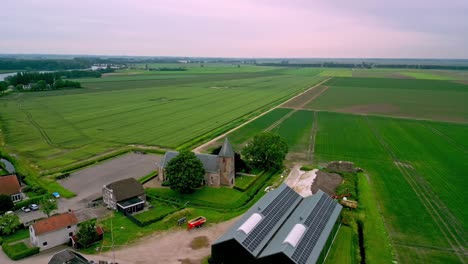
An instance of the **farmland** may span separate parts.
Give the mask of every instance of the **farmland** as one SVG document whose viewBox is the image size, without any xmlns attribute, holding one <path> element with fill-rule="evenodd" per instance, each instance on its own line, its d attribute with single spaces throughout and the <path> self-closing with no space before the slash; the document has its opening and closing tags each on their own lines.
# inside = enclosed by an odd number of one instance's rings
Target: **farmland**
<svg viewBox="0 0 468 264">
<path fill-rule="evenodd" d="M 417 80 L 353 78 L 334 78 L 313 90 L 323 91 L 317 98 L 318 92 L 312 90 L 276 109 L 276 114 L 284 108 L 292 111 L 277 116 L 276 121 L 270 114 L 270 126 L 263 120 L 257 120 L 232 132 L 229 136 L 235 138 L 243 138 L 243 144 L 248 136 L 264 130 L 280 133 L 290 145 L 290 149 L 306 154 L 313 147 L 313 155 L 305 160 L 289 155 L 290 162 L 306 162 L 318 165 L 334 160 L 349 160 L 364 168 L 369 179 L 369 184 L 360 183 L 360 189 L 372 190 L 366 199 L 377 203 L 375 207 L 366 207 L 367 219 L 364 223 L 365 248 L 382 248 L 380 243 L 388 238 L 391 248 L 366 251 L 366 260 L 373 263 L 377 260 L 395 258 L 402 262 L 425 262 L 456 263 L 465 258 L 467 212 L 463 194 L 468 186 L 463 176 L 467 169 L 467 125 L 462 123 L 451 123 L 409 119 L 410 113 L 418 118 L 454 120 L 459 121 L 468 117 L 465 101 L 468 86 L 452 82 L 428 80 Z M 364 98 L 364 102 L 382 103 L 386 101 L 402 105 L 411 92 L 413 101 L 406 110 L 404 119 L 330 112 L 341 106 L 339 102 L 353 103 Z M 345 229 L 337 236 L 337 246 L 349 252 L 349 247 L 343 239 L 349 239 L 350 233 Z M 311 105 L 328 111 L 297 110 L 302 104 L 306 108 Z M 443 108 L 445 113 L 433 118 L 434 112 Z M 313 142 L 304 141 L 307 130 Z M 331 252 L 332 259 L 341 259 L 336 254 L 333 248 Z M 436 99 L 440 99 L 440 108 L 437 107 Z M 395 115 L 395 113 L 379 113 L 383 115 Z M 374 90 L 373 96 L 364 95 Z M 310 125 L 316 123 L 316 132 Z M 383 220 L 378 219 L 381 213 Z"/>
<path fill-rule="evenodd" d="M 284 74 L 279 74 L 275 71 L 267 73 L 229 74 L 206 74 L 202 76 L 162 79 L 157 74 L 155 79 L 140 79 L 142 76 L 133 76 L 131 81 L 120 80 L 116 81 L 110 77 L 94 82 L 84 82 L 85 89 L 64 91 L 24 93 L 2 98 L 0 102 L 2 109 L 2 127 L 7 150 L 16 153 L 43 169 L 49 169 L 64 166 L 92 156 L 130 144 L 150 145 L 171 148 L 182 146 L 190 146 L 199 141 L 221 132 L 313 85 L 323 78 L 314 76 L 295 76 Z"/>
<path fill-rule="evenodd" d="M 0 98 L 2 139 L 6 143 L 1 147 L 8 153 L 12 153 L 38 171 L 60 168 L 133 145 L 151 146 L 166 149 L 190 148 L 215 137 L 274 107 L 278 107 L 233 131 L 227 135 L 237 152 L 258 132 L 269 131 L 280 134 L 289 145 L 288 163 L 319 166 L 334 160 L 350 160 L 365 170 L 365 177 L 359 180 L 359 198 L 364 201 L 362 210 L 367 217 L 362 220 L 367 263 L 389 262 L 396 260 L 401 263 L 454 263 L 466 261 L 467 211 L 463 192 L 468 186 L 466 181 L 468 140 L 468 87 L 465 72 L 388 69 L 341 69 L 285 68 L 226 65 L 187 67 L 186 71 L 162 72 L 142 70 L 145 65 L 138 65 L 139 69 L 121 70 L 100 79 L 81 79 L 85 88 L 72 90 L 13 94 Z M 202 207 L 195 209 L 219 221 L 225 220 L 241 212 L 228 214 L 224 210 L 245 206 L 247 194 L 235 189 L 218 189 L 204 188 L 190 195 L 180 195 L 168 189 L 156 189 L 149 191 L 159 200 L 180 205 L 189 200 L 197 206 L 205 204 L 211 206 L 210 211 Z M 337 261 L 353 260 L 347 255 L 339 255 L 341 251 L 353 253 L 358 245 L 348 243 L 350 239 L 357 240 L 356 235 L 347 225 L 340 230 L 329 256 Z M 153 228 L 160 229 L 169 224 L 162 222 L 143 228 L 144 235 L 150 233 Z M 326 82 L 283 104 L 287 99 L 325 80 Z M 246 178 L 238 182 L 241 187 L 249 185 L 254 179 Z"/>
<path fill-rule="evenodd" d="M 305 108 L 312 109 L 354 113 L 365 114 L 373 114 L 404 117 L 437 120 L 443 121 L 468 122 L 468 106 L 466 103 L 468 100 L 468 86 L 462 84 L 449 81 L 431 80 L 409 80 L 377 78 L 334 78 L 323 85 L 329 87 L 322 95 L 312 102 L 306 105 Z"/>
</svg>

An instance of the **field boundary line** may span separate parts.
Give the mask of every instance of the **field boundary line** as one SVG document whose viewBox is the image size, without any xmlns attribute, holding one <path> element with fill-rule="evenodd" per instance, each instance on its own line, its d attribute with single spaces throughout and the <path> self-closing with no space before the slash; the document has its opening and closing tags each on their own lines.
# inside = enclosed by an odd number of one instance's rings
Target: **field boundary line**
<svg viewBox="0 0 468 264">
<path fill-rule="evenodd" d="M 315 144 L 316 136 L 318 129 L 318 112 L 314 111 L 313 123 L 312 126 L 310 134 L 311 134 L 309 140 L 309 144 L 307 153 L 306 158 L 307 161 L 312 164 L 313 162 L 315 150 Z"/>
<path fill-rule="evenodd" d="M 296 98 L 302 95 L 310 90 L 320 86 L 321 85 L 326 82 L 333 78 L 334 77 L 330 77 L 320 82 L 300 93 L 296 95 L 284 102 L 280 104 L 275 106 L 268 110 L 250 119 L 236 127 L 235 127 L 228 131 L 203 144 L 193 149 L 192 151 L 196 153 L 200 153 L 201 150 L 205 147 L 223 138 L 227 135 L 240 128 L 250 123 L 264 115 L 278 108 L 283 104 L 295 99 Z"/>
<path fill-rule="evenodd" d="M 429 214 L 461 262 L 461 263 L 465 263 L 464 259 L 462 255 L 468 255 L 463 245 L 461 244 L 456 235 L 452 233 L 452 231 L 437 209 L 448 209 L 442 201 L 438 204 L 432 204 L 440 201 L 435 201 L 436 199 L 440 200 L 436 193 L 430 187 L 422 176 L 414 176 L 407 170 L 408 166 L 402 166 L 400 161 L 392 150 L 380 135 L 376 128 L 372 125 L 367 116 L 365 118 L 368 125 L 382 146 L 392 158 L 395 165 L 401 173 Z M 428 191 L 432 195 L 428 198 Z M 455 230 L 459 236 L 458 230 Z"/>
</svg>

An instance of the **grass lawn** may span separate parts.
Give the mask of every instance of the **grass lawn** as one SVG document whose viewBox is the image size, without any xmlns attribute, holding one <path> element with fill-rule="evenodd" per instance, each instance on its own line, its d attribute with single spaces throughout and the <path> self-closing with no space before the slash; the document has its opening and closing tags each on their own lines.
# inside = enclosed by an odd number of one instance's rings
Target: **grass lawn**
<svg viewBox="0 0 468 264">
<path fill-rule="evenodd" d="M 28 238 L 29 238 L 29 229 L 21 229 L 10 235 L 4 236 L 2 236 L 4 242 L 13 242 L 21 240 Z"/>
<path fill-rule="evenodd" d="M 20 243 L 10 244 L 9 247 L 15 252 L 19 252 L 24 251 L 29 249 L 27 245 L 23 242 L 18 242 Z"/>
<path fill-rule="evenodd" d="M 194 202 L 198 204 L 208 203 L 217 205 L 221 206 L 226 205 L 230 205 L 234 204 L 243 196 L 243 192 L 231 188 L 225 187 L 215 188 L 207 187 L 203 187 L 190 194 L 182 194 L 169 188 L 156 188 L 146 189 L 149 196 L 156 194 L 163 197 L 170 198 L 174 198 L 178 200 L 183 201 L 189 202 L 189 204 Z"/>
<path fill-rule="evenodd" d="M 180 209 L 176 207 L 171 205 L 170 205 L 153 201 L 152 200 L 151 205 L 154 207 L 148 210 L 134 215 L 135 218 L 142 222 L 144 222 L 149 221 L 153 219 L 157 219 L 161 217 L 169 214 L 178 210 Z"/>
<path fill-rule="evenodd" d="M 331 264 L 342 263 L 353 264 L 357 263 L 356 259 L 354 256 L 356 251 L 354 250 L 357 245 L 353 244 L 356 239 L 354 234 L 352 228 L 347 226 L 342 225 L 336 236 L 335 240 L 331 248 L 325 261 L 326 264 Z"/>
<path fill-rule="evenodd" d="M 236 186 L 242 189 L 246 189 L 254 180 L 255 182 L 255 180 L 257 176 L 251 176 L 239 175 L 241 176 L 236 176 L 235 181 L 235 186 Z"/>
</svg>

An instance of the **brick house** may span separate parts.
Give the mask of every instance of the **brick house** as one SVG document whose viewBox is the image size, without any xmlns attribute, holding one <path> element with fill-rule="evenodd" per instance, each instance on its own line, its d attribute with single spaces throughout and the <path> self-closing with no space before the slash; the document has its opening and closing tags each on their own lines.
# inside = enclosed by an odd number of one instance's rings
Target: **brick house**
<svg viewBox="0 0 468 264">
<path fill-rule="evenodd" d="M 0 194 L 9 195 L 14 203 L 22 200 L 24 198 L 24 194 L 22 193 L 20 184 L 16 175 L 15 174 L 11 174 L 9 175 L 1 176 L 0 179 Z"/>
<path fill-rule="evenodd" d="M 103 197 L 103 201 L 107 206 L 109 208 L 123 212 L 132 213 L 142 210 L 146 201 L 146 197 L 144 189 L 141 183 L 133 178 L 129 178 L 117 181 L 104 186 L 102 191 Z"/>
<path fill-rule="evenodd" d="M 234 186 L 235 182 L 235 163 L 234 165 L 235 155 L 233 149 L 227 138 L 226 137 L 218 155 L 206 154 L 196 154 L 196 156 L 202 163 L 205 170 L 205 177 L 204 181 L 205 185 L 214 187 L 225 186 Z M 171 159 L 177 156 L 180 152 L 172 151 L 167 151 L 158 166 L 158 178 L 161 182 L 167 180 L 165 173 L 165 168 Z"/>
<path fill-rule="evenodd" d="M 73 212 L 69 212 L 49 217 L 49 218 L 41 220 L 35 223 L 29 227 L 30 239 L 31 244 L 40 248 L 41 251 L 63 244 L 68 243 L 71 237 L 76 234 L 78 221 L 76 216 Z"/>
</svg>

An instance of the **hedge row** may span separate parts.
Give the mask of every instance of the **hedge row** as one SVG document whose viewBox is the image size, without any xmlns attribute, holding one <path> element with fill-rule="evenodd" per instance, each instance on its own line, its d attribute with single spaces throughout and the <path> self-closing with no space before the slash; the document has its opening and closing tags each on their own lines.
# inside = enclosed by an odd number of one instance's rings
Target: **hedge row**
<svg viewBox="0 0 468 264">
<path fill-rule="evenodd" d="M 167 216 L 174 213 L 175 212 L 181 210 L 181 208 L 177 208 L 172 211 L 165 213 L 167 214 L 162 214 L 153 218 L 149 218 L 144 220 L 140 220 L 130 214 L 125 214 L 130 220 L 139 226 L 142 227 L 146 226 L 161 220 L 165 218 Z"/>
<path fill-rule="evenodd" d="M 156 177 L 158 175 L 158 171 L 154 171 L 144 176 L 137 180 L 142 184 L 144 184 L 149 181 Z"/>
<path fill-rule="evenodd" d="M 20 209 L 25 206 L 27 206 L 34 203 L 37 204 L 39 204 L 44 198 L 48 194 L 44 195 L 31 197 L 29 199 L 20 201 L 14 204 L 14 209 L 16 210 Z"/>
<path fill-rule="evenodd" d="M 3 243 L 2 246 L 2 248 L 5 253 L 10 259 L 15 260 L 19 260 L 36 254 L 40 251 L 39 247 L 27 248 L 26 250 L 16 251 L 16 248 L 13 246 L 7 243 Z M 25 243 L 21 242 L 19 243 L 23 243 L 24 244 Z"/>
</svg>

